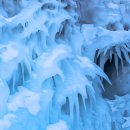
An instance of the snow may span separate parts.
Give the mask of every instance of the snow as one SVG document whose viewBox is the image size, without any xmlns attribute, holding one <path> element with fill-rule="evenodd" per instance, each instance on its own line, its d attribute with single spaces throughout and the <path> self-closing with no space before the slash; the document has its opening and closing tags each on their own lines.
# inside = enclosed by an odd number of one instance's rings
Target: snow
<svg viewBox="0 0 130 130">
<path fill-rule="evenodd" d="M 130 31 L 125 31 L 121 30 L 117 31 L 112 31 L 105 29 L 101 27 L 95 27 L 87 25 L 82 25 L 82 31 L 84 38 L 86 42 L 86 46 L 85 46 L 87 51 L 86 54 L 89 58 L 93 60 L 94 56 L 95 56 L 96 50 L 101 49 L 99 50 L 104 50 L 104 52 L 108 52 L 106 51 L 108 50 L 114 46 L 123 46 L 126 42 L 126 44 L 128 43 L 129 44 L 130 39 L 129 34 L 130 36 Z M 94 34 L 93 31 L 92 32 L 91 38 L 90 36 L 88 39 L 89 33 L 90 35 L 91 30 L 93 30 L 94 30 Z"/>
<path fill-rule="evenodd" d="M 43 53 L 41 57 L 42 58 L 40 61 L 40 57 L 38 62 L 37 60 L 38 65 L 42 65 L 42 67 L 46 69 L 52 67 L 55 62 L 59 62 L 58 61 L 67 57 L 69 57 L 70 53 L 69 55 L 70 51 L 69 47 L 66 47 L 62 45 L 58 46 L 55 48 L 54 49 L 51 53 L 44 53 L 46 54 Z M 44 61 L 44 63 L 41 62 Z"/>
<path fill-rule="evenodd" d="M 119 5 L 117 4 L 115 4 L 111 2 L 109 4 L 108 2 L 108 7 L 114 9 L 119 9 Z"/>
<path fill-rule="evenodd" d="M 64 121 L 60 120 L 60 121 L 54 124 L 49 125 L 47 128 L 47 130 L 69 130 L 68 126 L 67 125 Z"/>
<path fill-rule="evenodd" d="M 9 129 L 11 125 L 11 121 L 14 120 L 15 120 L 16 116 L 13 114 L 6 114 L 8 115 L 4 115 L 3 119 L 0 119 L 0 130 L 8 130 Z"/>
<path fill-rule="evenodd" d="M 11 44 L 13 43 L 8 43 L 10 44 L 3 46 L 4 45 L 0 45 L 0 60 L 3 62 L 9 62 L 9 61 L 14 59 L 15 58 L 20 54 L 17 53 L 19 53 L 14 47 L 13 48 Z"/>
<path fill-rule="evenodd" d="M 23 87 L 21 87 L 20 89 L 19 87 L 19 92 L 18 92 L 11 97 L 9 98 L 11 98 L 7 105 L 8 107 L 8 111 L 10 111 L 14 112 L 21 108 L 26 108 L 32 115 L 36 115 L 40 110 L 41 109 L 40 106 L 40 95 L 36 93 L 32 92 L 29 90 Z"/>
<path fill-rule="evenodd" d="M 3 82 L 1 78 L 0 80 L 0 116 L 3 116 L 6 111 L 6 106 L 7 108 L 6 104 L 7 106 L 7 99 L 8 101 L 10 91 L 6 83 Z"/>
<path fill-rule="evenodd" d="M 116 44 L 120 44 L 125 42 L 129 42 L 130 41 L 129 34 L 130 36 L 130 31 L 121 31 L 123 30 L 117 31 L 113 31 L 107 30 L 101 27 L 97 28 L 92 26 L 84 25 L 82 27 L 82 31 L 85 39 L 88 44 L 90 44 L 88 41 L 88 39 L 92 37 L 91 42 L 91 44 L 93 43 L 92 40 L 96 42 L 94 45 L 96 46 L 94 47 L 98 46 L 98 49 L 101 49 L 105 47 L 106 46 L 114 46 Z M 88 36 L 91 34 L 88 32 L 92 32 L 91 35 L 92 33 L 91 37 L 88 38 Z M 102 42 L 98 41 L 99 40 L 103 40 L 103 45 Z M 94 33 L 90 30 L 94 30 L 95 31 Z M 107 39 L 109 41 L 104 41 Z"/>
</svg>

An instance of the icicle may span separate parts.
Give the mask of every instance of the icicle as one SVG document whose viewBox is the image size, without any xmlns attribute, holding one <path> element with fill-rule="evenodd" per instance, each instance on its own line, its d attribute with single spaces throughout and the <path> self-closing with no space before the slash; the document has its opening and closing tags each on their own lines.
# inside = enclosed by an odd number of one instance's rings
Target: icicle
<svg viewBox="0 0 130 130">
<path fill-rule="evenodd" d="M 69 98 L 69 105 L 70 109 L 69 107 L 70 111 L 70 116 L 72 122 L 74 118 L 73 119 L 74 113 L 74 102 L 73 95 L 70 95 Z"/>
<path fill-rule="evenodd" d="M 91 102 L 95 101 L 94 102 L 96 101 L 95 95 L 95 91 L 92 85 L 88 85 L 90 86 L 86 86 L 86 90 L 88 95 L 90 99 L 90 103 Z"/>
<path fill-rule="evenodd" d="M 79 116 L 80 118 L 79 114 L 80 116 L 79 109 L 79 105 L 78 94 L 74 94 L 74 102 L 76 110 L 77 123 L 78 122 L 79 124 Z"/>
<path fill-rule="evenodd" d="M 126 49 L 126 51 L 130 52 L 130 48 L 127 47 L 126 44 L 124 44 L 121 46 L 125 48 L 123 49 Z"/>
<path fill-rule="evenodd" d="M 118 57 L 116 53 L 114 53 L 114 60 L 116 69 L 117 75 L 118 77 Z"/>
<path fill-rule="evenodd" d="M 104 63 L 105 63 L 103 59 L 102 60 L 102 55 L 100 55 L 99 60 L 99 66 L 100 66 L 103 71 L 104 69 Z"/>
<path fill-rule="evenodd" d="M 110 61 L 111 63 L 112 59 L 113 52 L 110 48 Z"/>
<path fill-rule="evenodd" d="M 88 99 L 83 97 L 85 96 L 81 95 L 83 103 L 83 105 L 86 111 L 86 101 L 84 100 Z"/>
<path fill-rule="evenodd" d="M 127 51 L 123 48 L 121 48 L 122 51 L 125 57 L 126 61 L 130 64 L 130 58 Z"/>
<path fill-rule="evenodd" d="M 104 90 L 105 90 L 102 82 L 100 78 L 99 77 L 95 79 L 97 80 L 97 81 L 102 88 L 104 92 Z"/>
<path fill-rule="evenodd" d="M 97 57 L 99 57 L 101 55 L 102 51 L 100 50 L 98 50 Z"/>
<path fill-rule="evenodd" d="M 130 44 L 129 46 L 130 42 L 129 42 L 127 43 L 126 44 L 127 48 L 130 49 Z"/>
<path fill-rule="evenodd" d="M 22 77 L 22 78 L 24 84 L 24 78 L 25 80 L 24 75 L 24 65 L 22 61 L 21 65 Z"/>
<path fill-rule="evenodd" d="M 47 36 L 44 32 L 40 31 L 39 30 L 38 43 L 40 44 L 40 48 L 42 51 L 46 51 L 47 49 L 47 42 L 46 44 L 47 40 L 46 41 L 47 37 Z"/>
<path fill-rule="evenodd" d="M 104 50 L 103 52 L 105 56 L 106 54 L 109 50 L 110 47 L 109 46 L 105 48 L 105 52 Z"/>
<path fill-rule="evenodd" d="M 29 73 L 29 75 L 30 77 L 32 72 L 31 71 L 31 66 L 27 58 L 24 58 L 24 63 L 26 66 Z"/>
<path fill-rule="evenodd" d="M 16 89 L 15 90 L 16 80 L 16 73 L 15 75 L 16 71 L 13 76 L 12 83 L 12 91 L 11 89 L 12 93 L 14 93 Z"/>
<path fill-rule="evenodd" d="M 104 66 L 106 62 L 109 58 L 109 55 L 107 54 L 103 56 L 103 55 L 104 54 L 100 55 L 99 63 L 101 63 L 99 65 L 102 69 L 104 72 Z"/>
<path fill-rule="evenodd" d="M 115 47 L 116 52 L 121 61 L 122 68 L 122 70 L 124 65 L 123 61 L 121 51 L 119 46 Z"/>
</svg>

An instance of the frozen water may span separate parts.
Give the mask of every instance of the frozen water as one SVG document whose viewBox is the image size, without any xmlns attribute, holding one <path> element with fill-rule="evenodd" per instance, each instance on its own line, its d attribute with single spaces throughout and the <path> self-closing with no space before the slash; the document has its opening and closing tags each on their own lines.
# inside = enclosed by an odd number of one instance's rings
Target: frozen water
<svg viewBox="0 0 130 130">
<path fill-rule="evenodd" d="M 109 0 L 107 1 L 97 0 L 17 0 L 1 0 L 0 3 L 0 130 L 130 130 L 130 104 L 129 100 L 130 96 L 129 81 L 129 66 L 130 60 L 129 56 L 130 52 L 130 10 L 128 2 L 119 0 Z M 116 96 L 114 100 L 104 99 L 107 98 L 101 95 L 105 89 L 108 93 L 118 90 L 124 94 Z M 106 64 L 108 61 L 112 61 L 112 66 L 109 64 L 106 69 Z M 107 85 L 111 86 L 111 91 L 107 90 Z M 120 70 L 124 70 L 124 73 Z M 107 84 L 104 84 L 106 80 Z"/>
</svg>

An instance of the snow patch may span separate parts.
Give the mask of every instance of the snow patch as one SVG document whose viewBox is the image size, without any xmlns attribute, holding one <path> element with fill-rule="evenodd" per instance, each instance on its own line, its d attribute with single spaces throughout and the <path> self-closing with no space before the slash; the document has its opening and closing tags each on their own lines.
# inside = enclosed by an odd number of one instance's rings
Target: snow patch
<svg viewBox="0 0 130 130">
<path fill-rule="evenodd" d="M 11 44 L 11 43 L 7 45 L 0 45 L 0 60 L 4 61 L 2 62 L 7 62 L 11 60 L 12 60 L 17 57 L 19 53 L 18 52 Z"/>
<path fill-rule="evenodd" d="M 10 127 L 12 123 L 11 122 L 11 121 L 16 119 L 16 116 L 12 114 L 6 114 L 8 115 L 4 115 L 3 119 L 0 119 L 0 130 L 8 130 Z"/>
<path fill-rule="evenodd" d="M 61 119 L 58 123 L 52 124 L 47 127 L 47 130 L 69 130 L 69 129 L 66 123 L 62 120 Z"/>
<path fill-rule="evenodd" d="M 20 108 L 25 108 L 33 115 L 37 115 L 38 111 L 39 112 L 41 108 L 39 102 L 40 104 L 40 95 L 37 93 L 31 91 L 23 87 L 20 87 L 19 90 L 19 92 L 18 92 L 12 96 L 10 101 L 9 102 L 7 106 L 8 106 L 8 110 L 11 111 L 15 112 L 16 111 Z"/>
</svg>

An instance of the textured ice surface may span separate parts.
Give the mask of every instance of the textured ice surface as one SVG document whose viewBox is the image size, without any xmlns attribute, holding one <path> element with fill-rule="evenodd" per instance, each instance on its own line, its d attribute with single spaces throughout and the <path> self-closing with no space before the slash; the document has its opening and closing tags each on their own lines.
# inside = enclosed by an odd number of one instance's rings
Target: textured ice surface
<svg viewBox="0 0 130 130">
<path fill-rule="evenodd" d="M 112 123 L 112 128 L 116 130 L 121 129 L 125 130 L 129 130 L 130 128 L 130 107 L 129 109 L 130 103 L 130 96 L 129 94 L 121 97 L 116 96 L 116 99 L 111 101 L 108 101 L 108 102 L 110 105 L 112 112 L 112 119 L 113 125 Z"/>
<path fill-rule="evenodd" d="M 130 96 L 128 91 L 129 85 L 126 81 L 129 81 L 129 66 L 124 66 L 124 73 L 121 74 L 120 67 L 124 65 L 124 60 L 128 65 L 130 62 L 129 56 L 130 50 L 130 23 L 130 11 L 128 2 L 117 0 L 110 1 L 90 0 L 37 0 L 1 0 L 0 3 L 0 130 L 129 130 L 130 117 L 129 100 Z M 116 88 L 120 87 L 120 91 L 127 91 L 123 96 L 116 97 L 115 100 L 104 99 L 102 93 L 105 89 L 106 85 L 102 83 L 102 79 L 106 80 L 110 84 L 116 82 Z M 110 70 L 111 75 L 106 75 L 103 71 L 105 70 L 105 63 L 109 60 L 114 60 L 115 67 Z M 119 77 L 111 76 L 113 72 L 119 74 Z"/>
</svg>

